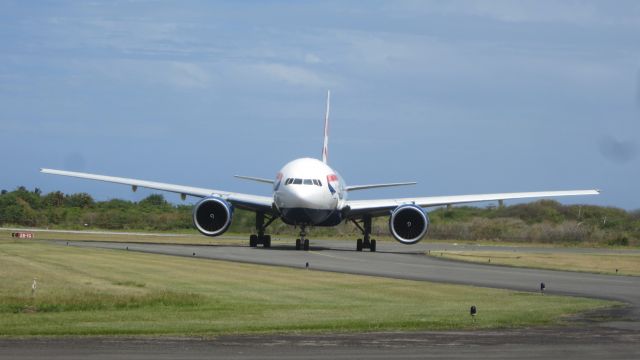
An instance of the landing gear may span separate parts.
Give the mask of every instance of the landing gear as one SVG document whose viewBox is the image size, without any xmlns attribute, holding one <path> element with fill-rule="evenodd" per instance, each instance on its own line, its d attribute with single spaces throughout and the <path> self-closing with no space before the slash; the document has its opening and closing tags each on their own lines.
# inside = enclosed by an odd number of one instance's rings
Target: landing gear
<svg viewBox="0 0 640 360">
<path fill-rule="evenodd" d="M 260 212 L 256 212 L 256 229 L 258 234 L 253 234 L 250 236 L 249 243 L 250 247 L 257 247 L 257 245 L 262 244 L 264 248 L 271 248 L 271 235 L 265 235 L 265 229 L 274 221 L 279 217 L 276 216 L 270 217 L 265 225 L 265 214 Z"/>
<path fill-rule="evenodd" d="M 364 249 L 369 249 L 371 253 L 376 251 L 376 239 L 370 239 L 372 218 L 369 216 L 365 216 L 362 220 L 362 225 L 355 220 L 351 219 L 352 222 L 360 229 L 363 234 L 363 239 L 357 239 L 356 246 L 356 251 L 361 251 Z"/>
<path fill-rule="evenodd" d="M 307 234 L 305 230 L 305 226 L 301 226 L 300 237 L 301 238 L 296 239 L 296 250 L 301 250 L 302 248 L 305 252 L 309 250 L 309 240 L 305 238 Z"/>
</svg>

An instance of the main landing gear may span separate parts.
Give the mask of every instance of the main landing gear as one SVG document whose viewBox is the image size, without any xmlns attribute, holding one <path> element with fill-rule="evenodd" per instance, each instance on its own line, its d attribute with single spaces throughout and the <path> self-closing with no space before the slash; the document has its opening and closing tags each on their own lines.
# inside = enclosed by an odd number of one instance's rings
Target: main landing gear
<svg viewBox="0 0 640 360">
<path fill-rule="evenodd" d="M 376 239 L 370 239 L 372 218 L 367 215 L 362 218 L 362 225 L 352 218 L 351 220 L 355 225 L 363 234 L 363 239 L 357 239 L 356 247 L 357 251 L 361 251 L 364 249 L 369 249 L 371 253 L 376 251 Z"/>
<path fill-rule="evenodd" d="M 303 224 L 301 227 L 300 234 L 300 238 L 296 239 L 296 250 L 301 250 L 301 248 L 305 251 L 309 251 L 309 239 L 305 238 L 307 234 L 305 230 L 305 226 Z"/>
<path fill-rule="evenodd" d="M 257 247 L 257 245 L 262 244 L 264 248 L 271 248 L 271 235 L 265 235 L 265 229 L 274 221 L 279 217 L 276 216 L 270 217 L 265 225 L 265 214 L 260 212 L 256 212 L 256 229 L 258 234 L 252 234 L 249 241 L 250 247 Z"/>
</svg>

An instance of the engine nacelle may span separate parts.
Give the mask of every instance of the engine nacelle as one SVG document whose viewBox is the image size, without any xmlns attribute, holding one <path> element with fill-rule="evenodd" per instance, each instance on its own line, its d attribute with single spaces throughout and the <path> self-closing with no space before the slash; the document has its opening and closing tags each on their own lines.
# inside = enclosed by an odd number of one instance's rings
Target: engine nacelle
<svg viewBox="0 0 640 360">
<path fill-rule="evenodd" d="M 198 202 L 194 207 L 193 212 L 193 222 L 198 231 L 204 235 L 209 236 L 217 236 L 222 234 L 227 231 L 231 223 L 233 214 L 233 206 L 223 199 L 216 197 L 207 197 Z"/>
<path fill-rule="evenodd" d="M 395 239 L 404 244 L 414 244 L 420 241 L 426 233 L 429 225 L 429 220 L 425 211 L 419 206 L 411 204 L 402 205 L 393 210 L 389 222 L 389 229 Z"/>
</svg>

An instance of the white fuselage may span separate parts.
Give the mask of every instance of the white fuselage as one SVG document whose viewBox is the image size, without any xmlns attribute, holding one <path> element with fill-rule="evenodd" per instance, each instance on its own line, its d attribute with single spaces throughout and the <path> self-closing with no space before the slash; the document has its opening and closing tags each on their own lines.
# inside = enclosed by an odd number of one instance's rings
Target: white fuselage
<svg viewBox="0 0 640 360">
<path fill-rule="evenodd" d="M 310 158 L 300 158 L 287 163 L 279 172 L 274 185 L 274 203 L 285 223 L 295 225 L 323 225 L 332 226 L 340 222 L 339 213 L 346 198 L 345 186 L 339 174 L 322 161 Z"/>
</svg>

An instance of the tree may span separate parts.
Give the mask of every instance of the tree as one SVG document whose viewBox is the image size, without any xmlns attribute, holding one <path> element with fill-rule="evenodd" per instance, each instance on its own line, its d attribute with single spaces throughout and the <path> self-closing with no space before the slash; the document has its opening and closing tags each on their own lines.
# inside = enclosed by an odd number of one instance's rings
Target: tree
<svg viewBox="0 0 640 360">
<path fill-rule="evenodd" d="M 85 208 L 90 207 L 94 205 L 94 200 L 89 194 L 85 193 L 75 193 L 77 194 L 65 195 L 65 205 L 69 207 Z"/>
<path fill-rule="evenodd" d="M 170 207 L 170 205 L 165 199 L 163 195 L 159 194 L 152 194 L 140 201 L 139 204 L 141 206 L 146 207 L 150 206 L 160 208 L 165 208 Z"/>
<path fill-rule="evenodd" d="M 57 192 L 53 192 L 49 193 L 42 198 L 42 202 L 45 207 L 60 207 L 64 205 L 65 199 L 65 195 L 61 192 L 59 191 L 55 191 Z"/>
</svg>

